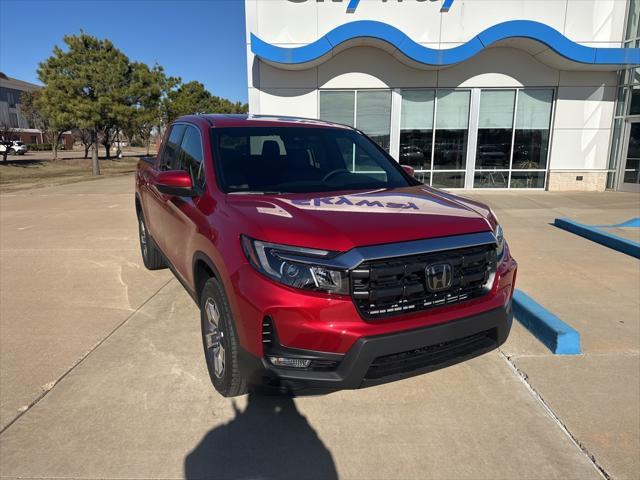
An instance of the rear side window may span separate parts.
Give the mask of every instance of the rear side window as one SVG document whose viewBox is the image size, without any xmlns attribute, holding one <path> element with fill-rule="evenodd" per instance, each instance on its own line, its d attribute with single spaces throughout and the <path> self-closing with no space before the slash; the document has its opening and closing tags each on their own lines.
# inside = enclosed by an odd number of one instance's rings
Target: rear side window
<svg viewBox="0 0 640 480">
<path fill-rule="evenodd" d="M 162 171 L 178 169 L 178 157 L 181 139 L 182 139 L 186 126 L 181 124 L 172 126 L 165 146 L 161 158 L 159 168 Z"/>
<path fill-rule="evenodd" d="M 199 130 L 191 126 L 187 126 L 182 140 L 179 158 L 179 164 L 178 168 L 186 171 L 190 173 L 194 185 L 200 188 L 204 188 L 205 183 L 203 161 L 203 154 L 201 136 Z"/>
</svg>

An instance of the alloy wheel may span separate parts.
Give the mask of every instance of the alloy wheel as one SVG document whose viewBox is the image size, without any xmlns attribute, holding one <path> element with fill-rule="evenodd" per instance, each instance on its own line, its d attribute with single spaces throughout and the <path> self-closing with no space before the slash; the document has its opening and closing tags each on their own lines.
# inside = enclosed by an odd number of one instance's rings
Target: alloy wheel
<svg viewBox="0 0 640 480">
<path fill-rule="evenodd" d="M 147 234 L 144 222 L 142 218 L 140 218 L 139 221 L 140 236 L 140 240 L 143 256 L 145 257 L 147 256 L 148 248 L 148 241 Z"/>
<path fill-rule="evenodd" d="M 220 311 L 214 299 L 208 298 L 205 304 L 205 312 L 207 320 L 206 330 L 204 334 L 205 345 L 207 353 L 213 363 L 214 373 L 217 378 L 221 378 L 224 374 L 225 364 L 225 350 L 223 344 L 224 334 L 220 328 Z"/>
</svg>

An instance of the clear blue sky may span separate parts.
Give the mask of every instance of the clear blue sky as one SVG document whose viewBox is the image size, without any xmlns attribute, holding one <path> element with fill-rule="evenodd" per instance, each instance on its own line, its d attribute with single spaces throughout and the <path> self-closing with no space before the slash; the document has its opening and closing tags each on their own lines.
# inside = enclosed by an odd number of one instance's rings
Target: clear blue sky
<svg viewBox="0 0 640 480">
<path fill-rule="evenodd" d="M 195 80 L 202 82 L 213 94 L 237 101 L 247 102 L 246 44 L 245 43 L 244 0 L 0 0 L 0 70 L 9 76 L 38 84 L 36 69 L 39 62 L 50 56 L 54 45 L 63 46 L 63 35 L 76 34 L 82 29 L 89 34 L 102 38 L 108 38 L 131 59 L 152 65 L 156 62 L 163 66 L 168 74 L 181 77 L 184 82 Z"/>
</svg>

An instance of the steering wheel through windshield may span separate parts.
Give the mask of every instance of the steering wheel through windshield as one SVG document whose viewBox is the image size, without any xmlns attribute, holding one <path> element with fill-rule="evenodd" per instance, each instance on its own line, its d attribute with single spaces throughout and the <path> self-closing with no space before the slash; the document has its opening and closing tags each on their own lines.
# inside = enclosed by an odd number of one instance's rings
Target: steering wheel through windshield
<svg viewBox="0 0 640 480">
<path fill-rule="evenodd" d="M 336 169 L 331 171 L 324 176 L 322 180 L 323 182 L 341 173 L 351 173 L 349 170 L 342 168 L 338 169 Z"/>
</svg>

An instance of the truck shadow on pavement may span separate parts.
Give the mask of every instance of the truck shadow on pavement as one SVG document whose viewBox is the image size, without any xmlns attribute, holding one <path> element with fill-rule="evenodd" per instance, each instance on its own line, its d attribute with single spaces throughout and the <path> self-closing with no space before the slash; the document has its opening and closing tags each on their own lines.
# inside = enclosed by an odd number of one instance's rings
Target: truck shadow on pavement
<svg viewBox="0 0 640 480">
<path fill-rule="evenodd" d="M 299 413 L 292 398 L 281 396 L 268 396 L 250 393 L 246 409 L 241 411 L 233 404 L 236 415 L 233 420 L 210 431 L 186 458 L 184 466 L 186 479 L 281 479 L 285 478 L 298 479 L 304 478 L 333 479 L 338 478 L 332 455 L 303 415 Z"/>
</svg>

